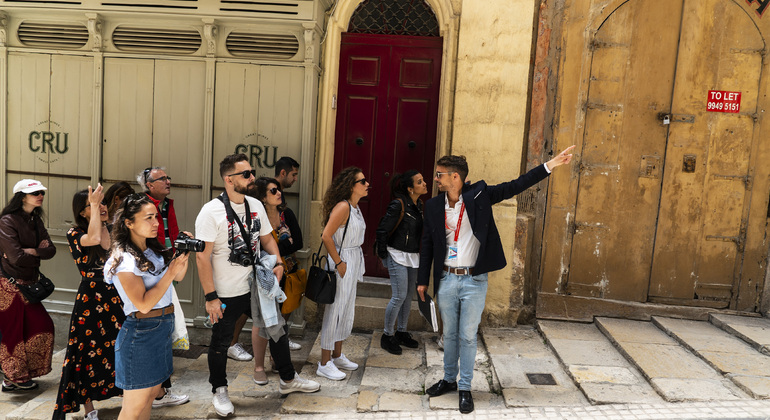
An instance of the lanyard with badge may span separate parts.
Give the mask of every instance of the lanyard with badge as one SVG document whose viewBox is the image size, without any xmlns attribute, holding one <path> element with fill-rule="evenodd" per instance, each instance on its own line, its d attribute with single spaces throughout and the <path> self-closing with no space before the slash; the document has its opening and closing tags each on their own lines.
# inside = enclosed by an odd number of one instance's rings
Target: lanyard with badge
<svg viewBox="0 0 770 420">
<path fill-rule="evenodd" d="M 465 206 L 464 201 L 461 205 L 460 213 L 458 219 L 457 225 L 455 230 L 453 246 L 451 244 L 448 249 L 448 260 L 456 260 L 458 256 L 458 242 L 460 230 L 464 213 Z M 447 223 L 447 217 L 445 211 L 445 228 L 451 230 Z"/>
</svg>

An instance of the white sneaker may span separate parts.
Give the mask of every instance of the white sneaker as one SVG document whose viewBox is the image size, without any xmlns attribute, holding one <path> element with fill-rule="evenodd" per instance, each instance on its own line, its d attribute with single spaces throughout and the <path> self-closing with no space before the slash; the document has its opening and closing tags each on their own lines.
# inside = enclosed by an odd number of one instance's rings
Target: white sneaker
<svg viewBox="0 0 770 420">
<path fill-rule="evenodd" d="M 96 410 L 94 410 L 90 412 L 84 417 L 84 420 L 98 420 L 98 411 Z"/>
<path fill-rule="evenodd" d="M 221 386 L 216 389 L 216 392 L 213 397 L 213 403 L 215 410 L 219 416 L 224 417 L 234 413 L 234 407 L 230 400 L 227 386 Z"/>
<path fill-rule="evenodd" d="M 173 394 L 166 388 L 166 394 L 160 399 L 154 399 L 152 403 L 152 407 L 156 408 L 168 406 L 175 406 L 187 403 L 189 399 L 188 395 L 183 394 L 179 395 Z"/>
<path fill-rule="evenodd" d="M 300 350 L 302 349 L 302 345 L 298 344 L 300 343 L 293 342 L 290 338 L 289 341 L 289 346 L 290 350 L 295 351 Z"/>
<path fill-rule="evenodd" d="M 246 351 L 240 344 L 239 342 L 234 345 L 229 347 L 227 353 L 228 357 L 235 360 L 240 361 L 249 361 L 253 359 L 253 356 Z"/>
<path fill-rule="evenodd" d="M 302 392 L 309 393 L 318 391 L 320 388 L 320 383 L 307 379 L 300 377 L 295 371 L 295 377 L 291 382 L 287 383 L 280 379 L 279 392 L 284 395 L 295 392 Z"/>
<path fill-rule="evenodd" d="M 334 363 L 330 360 L 326 365 L 322 365 L 319 361 L 316 374 L 323 377 L 333 380 L 342 380 L 346 378 L 346 374 L 340 371 Z"/>
<path fill-rule="evenodd" d="M 339 358 L 333 358 L 331 359 L 337 368 L 352 371 L 356 370 L 359 366 L 359 365 L 351 361 L 342 353 Z"/>
</svg>

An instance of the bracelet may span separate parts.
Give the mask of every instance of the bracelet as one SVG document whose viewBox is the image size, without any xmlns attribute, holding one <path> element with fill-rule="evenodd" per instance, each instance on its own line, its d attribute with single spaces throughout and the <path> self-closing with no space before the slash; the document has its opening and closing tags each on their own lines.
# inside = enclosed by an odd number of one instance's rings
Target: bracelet
<svg viewBox="0 0 770 420">
<path fill-rule="evenodd" d="M 343 260 L 339 260 L 341 261 L 335 265 L 335 269 L 341 264 L 345 262 Z"/>
<path fill-rule="evenodd" d="M 275 265 L 275 267 L 279 266 L 283 266 L 284 270 L 286 269 L 286 265 L 282 262 L 277 262 Z"/>
<path fill-rule="evenodd" d="M 213 291 L 213 292 L 206 294 L 205 297 L 206 302 L 209 302 L 218 299 L 218 296 L 216 291 Z"/>
</svg>

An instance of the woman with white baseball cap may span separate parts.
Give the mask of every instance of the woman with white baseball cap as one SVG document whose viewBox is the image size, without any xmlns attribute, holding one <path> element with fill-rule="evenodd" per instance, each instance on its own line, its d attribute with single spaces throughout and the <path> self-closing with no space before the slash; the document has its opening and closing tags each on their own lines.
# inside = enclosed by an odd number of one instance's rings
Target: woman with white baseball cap
<svg viewBox="0 0 770 420">
<path fill-rule="evenodd" d="M 5 375 L 2 385 L 2 392 L 19 392 L 38 388 L 32 378 L 43 376 L 51 371 L 54 334 L 54 324 L 42 303 L 30 303 L 8 279 L 13 277 L 19 284 L 30 284 L 38 281 L 41 260 L 52 258 L 56 251 L 42 220 L 42 205 L 46 189 L 39 180 L 23 179 L 15 184 L 12 198 L 0 214 L 0 330 L 2 334 L 2 344 L 0 348 L 0 364 Z"/>
</svg>

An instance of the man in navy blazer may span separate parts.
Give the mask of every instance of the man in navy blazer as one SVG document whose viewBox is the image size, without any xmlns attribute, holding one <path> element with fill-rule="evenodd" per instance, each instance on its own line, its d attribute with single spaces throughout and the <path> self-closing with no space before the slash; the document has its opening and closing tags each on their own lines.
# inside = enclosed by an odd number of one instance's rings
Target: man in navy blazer
<svg viewBox="0 0 770 420">
<path fill-rule="evenodd" d="M 424 213 L 424 224 L 417 284 L 418 293 L 423 301 L 433 265 L 434 290 L 443 323 L 444 357 L 444 378 L 425 391 L 430 396 L 437 396 L 459 389 L 459 408 L 462 413 L 471 413 L 474 408 L 470 389 L 476 353 L 476 339 L 478 327 L 485 304 L 488 273 L 505 267 L 506 261 L 502 244 L 493 216 L 492 205 L 516 195 L 546 178 L 555 167 L 569 163 L 572 157 L 571 146 L 546 163 L 531 170 L 517 179 L 496 185 L 488 185 L 482 180 L 471 185 L 464 183 L 468 173 L 468 166 L 464 156 L 447 155 L 438 160 L 434 179 L 441 193 L 426 202 Z"/>
</svg>

